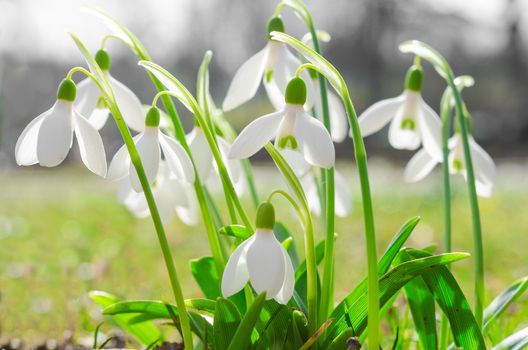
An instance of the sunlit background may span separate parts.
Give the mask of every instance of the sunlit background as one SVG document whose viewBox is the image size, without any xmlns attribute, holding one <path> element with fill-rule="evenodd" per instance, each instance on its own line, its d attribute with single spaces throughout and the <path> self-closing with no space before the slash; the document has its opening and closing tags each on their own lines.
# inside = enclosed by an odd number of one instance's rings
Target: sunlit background
<svg viewBox="0 0 528 350">
<path fill-rule="evenodd" d="M 146 0 L 82 1 L 60 0 L 0 0 L 0 337 L 24 336 L 27 329 L 35 338 L 59 337 L 65 329 L 91 330 L 98 319 L 83 298 L 88 290 L 99 288 L 138 298 L 167 296 L 165 274 L 149 220 L 137 221 L 116 201 L 113 186 L 75 167 L 52 169 L 18 169 L 14 160 L 15 141 L 28 122 L 53 104 L 57 86 L 71 67 L 85 64 L 67 32 L 75 32 L 95 54 L 107 29 L 98 19 L 80 10 L 84 6 L 98 6 L 115 17 L 139 37 L 156 63 L 164 66 L 194 91 L 197 71 L 205 50 L 212 50 L 211 87 L 213 97 L 220 106 L 231 78 L 242 62 L 265 45 L 265 26 L 276 5 L 276 1 L 218 0 Z M 346 78 L 356 109 L 360 112 L 375 101 L 401 94 L 404 75 L 413 58 L 398 53 L 398 43 L 408 39 L 424 40 L 444 53 L 456 73 L 473 75 L 477 85 L 464 91 L 465 100 L 474 120 L 474 136 L 499 164 L 499 178 L 495 198 L 482 201 L 490 291 L 495 294 L 516 278 L 527 274 L 528 160 L 528 0 L 425 0 L 421 1 L 371 0 L 307 1 L 317 27 L 330 33 L 332 40 L 322 45 L 324 53 Z M 419 246 L 441 241 L 441 187 L 438 173 L 415 187 L 402 183 L 402 167 L 412 154 L 389 148 L 385 131 L 366 139 L 367 150 L 374 160 L 373 180 L 381 247 L 407 218 L 420 214 L 425 219 L 411 241 Z M 337 254 L 344 267 L 336 277 L 341 297 L 365 272 L 358 190 L 354 188 L 355 211 L 351 218 L 338 220 L 337 230 L 344 237 Z M 144 104 L 150 103 L 155 91 L 143 69 L 137 66 L 137 58 L 119 42 L 110 41 L 107 47 L 113 60 L 112 75 L 134 90 Z M 187 260 L 207 254 L 202 227 L 188 228 L 176 220 L 169 227 L 188 296 L 200 294 L 187 269 Z M 455 180 L 456 242 L 460 250 L 471 250 L 469 217 L 464 182 Z M 226 115 L 237 129 L 273 108 L 261 90 L 256 99 Z M 429 66 L 425 68 L 424 98 L 436 111 L 445 84 Z M 351 184 L 358 184 L 353 174 L 351 141 L 337 145 L 339 161 Z M 109 122 L 102 132 L 109 159 L 122 143 L 115 127 Z M 298 18 L 285 10 L 286 32 L 298 38 L 307 32 Z M 259 170 L 266 174 L 272 172 L 264 153 L 259 153 Z M 261 175 L 263 192 L 280 180 Z M 471 262 L 463 262 L 459 274 L 468 279 L 471 273 Z M 77 150 L 72 151 L 66 163 L 78 164 Z M 183 113 L 184 123 L 190 129 L 192 117 Z M 462 282 L 466 291 L 471 291 L 471 280 Z M 359 272 L 352 277 L 348 274 L 355 269 Z"/>
</svg>

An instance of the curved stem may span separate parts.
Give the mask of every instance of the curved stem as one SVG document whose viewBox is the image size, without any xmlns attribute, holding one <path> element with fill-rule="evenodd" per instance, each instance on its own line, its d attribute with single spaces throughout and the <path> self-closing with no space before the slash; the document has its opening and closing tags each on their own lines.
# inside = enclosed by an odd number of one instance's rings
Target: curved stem
<svg viewBox="0 0 528 350">
<path fill-rule="evenodd" d="M 82 67 L 75 67 L 71 69 L 70 69 L 68 73 L 67 74 L 66 79 L 71 79 L 74 73 L 78 72 L 82 73 L 92 80 L 98 87 L 101 91 L 102 89 L 102 88 L 99 82 L 91 72 Z"/>
<path fill-rule="evenodd" d="M 104 49 L 109 38 L 110 39 L 114 39 L 122 43 L 126 46 L 128 46 L 131 50 L 135 51 L 134 47 L 130 45 L 127 41 L 124 40 L 120 37 L 114 34 L 107 34 L 101 39 L 100 48 L 100 49 Z"/>
<path fill-rule="evenodd" d="M 296 202 L 291 195 L 284 191 L 279 189 L 275 189 L 277 190 L 272 191 L 268 197 L 267 201 L 271 203 L 273 196 L 279 194 L 283 196 L 286 200 L 290 202 L 290 203 L 294 209 L 298 214 L 303 222 L 305 221 L 304 215 L 300 208 Z"/>
</svg>

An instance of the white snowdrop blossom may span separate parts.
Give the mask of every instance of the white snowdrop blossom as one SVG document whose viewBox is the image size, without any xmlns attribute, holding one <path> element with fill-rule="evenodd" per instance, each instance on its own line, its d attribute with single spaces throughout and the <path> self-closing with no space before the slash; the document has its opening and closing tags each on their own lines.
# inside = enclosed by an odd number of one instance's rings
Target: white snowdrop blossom
<svg viewBox="0 0 528 350">
<path fill-rule="evenodd" d="M 249 281 L 254 289 L 258 294 L 266 292 L 266 299 L 273 299 L 282 304 L 286 304 L 291 299 L 294 289 L 294 272 L 291 260 L 287 252 L 275 236 L 273 232 L 275 221 L 273 206 L 269 203 L 262 203 L 259 207 L 257 213 L 256 231 L 252 236 L 240 244 L 230 256 L 222 277 L 221 289 L 224 297 L 228 297 L 240 291 Z"/>
<path fill-rule="evenodd" d="M 473 164 L 477 194 L 483 197 L 487 197 L 491 196 L 496 177 L 496 167 L 492 159 L 486 151 L 481 146 L 477 144 L 472 135 L 468 135 L 471 156 Z M 422 149 L 413 156 L 406 167 L 404 175 L 406 181 L 411 182 L 416 182 L 422 179 L 429 174 L 439 161 L 433 159 L 428 152 Z M 461 135 L 457 132 L 448 142 L 450 152 L 448 157 L 449 167 L 450 174 L 462 174 L 467 181 L 467 175 L 462 139 Z"/>
<path fill-rule="evenodd" d="M 138 97 L 130 89 L 110 75 L 109 69 L 111 64 L 109 55 L 106 50 L 102 49 L 97 52 L 95 57 L 96 61 L 106 77 L 114 94 L 116 101 L 125 121 L 130 128 L 136 131 L 140 131 L 144 130 L 144 109 Z M 75 106 L 81 114 L 86 116 L 92 125 L 99 129 L 103 128 L 107 121 L 110 112 L 104 101 L 98 88 L 94 82 L 90 79 L 86 78 L 78 84 L 78 98 L 75 102 Z"/>
<path fill-rule="evenodd" d="M 326 168 L 332 167 L 335 162 L 335 149 L 330 135 L 322 123 L 305 112 L 303 106 L 306 101 L 306 85 L 301 78 L 293 78 L 288 84 L 285 97 L 286 105 L 282 110 L 257 118 L 243 129 L 231 147 L 228 158 L 235 159 L 248 158 L 257 152 L 268 142 L 275 138 L 275 145 L 280 149 L 287 149 L 298 150 L 309 164 L 319 167 Z"/>
<path fill-rule="evenodd" d="M 330 89 L 327 90 L 328 102 L 328 108 L 330 120 L 330 132 L 334 142 L 343 142 L 346 138 L 348 134 L 348 119 L 341 99 Z M 320 95 L 320 89 L 319 80 L 315 77 L 311 79 L 314 90 L 314 105 L 316 113 L 316 117 L 321 121 L 323 121 L 323 113 L 320 98 L 316 98 Z"/>
<path fill-rule="evenodd" d="M 146 176 L 150 184 L 153 184 L 157 177 L 160 170 L 160 166 L 162 151 L 165 159 L 170 170 L 176 177 L 189 183 L 193 183 L 195 178 L 195 172 L 191 161 L 184 149 L 175 139 L 162 133 L 159 128 L 160 112 L 156 107 L 152 107 L 148 112 L 145 123 L 145 130 L 134 137 L 134 142 L 143 165 Z M 117 151 L 112 160 L 108 171 L 107 178 L 114 181 L 127 178 L 130 183 L 131 188 L 137 192 L 142 192 L 142 187 L 135 168 L 131 161 L 125 144 Z"/>
<path fill-rule="evenodd" d="M 219 173 L 216 163 L 213 158 L 213 155 L 203 131 L 197 124 L 186 137 L 198 175 L 202 183 L 205 183 L 213 178 L 211 175 L 213 168 L 218 175 Z M 246 180 L 243 175 L 242 166 L 239 160 L 228 159 L 228 155 L 231 145 L 227 140 L 220 136 L 216 136 L 217 141 L 221 156 L 223 160 L 230 178 L 238 195 L 242 195 L 246 188 Z"/>
<path fill-rule="evenodd" d="M 280 17 L 273 17 L 268 23 L 268 42 L 265 47 L 245 62 L 242 65 L 237 71 L 230 85 L 222 107 L 223 111 L 229 111 L 239 106 L 254 97 L 262 80 L 263 81 L 269 98 L 277 109 L 281 109 L 284 105 L 284 101 L 283 97 L 289 80 L 295 76 L 295 71 L 301 64 L 298 58 L 290 52 L 286 44 L 271 39 L 269 33 L 273 31 L 277 31 L 284 32 L 284 25 Z M 310 90 L 308 93 L 308 102 L 312 101 L 312 95 Z M 304 71 L 302 76 L 307 79 L 307 75 Z"/>
<path fill-rule="evenodd" d="M 15 155 L 17 164 L 23 166 L 38 164 L 48 167 L 54 167 L 63 162 L 73 144 L 73 136 L 75 132 L 82 161 L 90 171 L 100 176 L 105 177 L 107 170 L 107 166 L 104 146 L 100 134 L 74 107 L 74 103 L 76 96 L 76 85 L 72 80 L 67 79 L 62 81 L 58 89 L 56 102 L 51 108 L 38 116 L 28 124 L 19 137 L 16 144 Z"/>
<path fill-rule="evenodd" d="M 196 225 L 198 221 L 198 209 L 197 200 L 191 184 L 176 177 L 170 170 L 164 159 L 160 163 L 160 167 L 157 178 L 151 187 L 153 194 L 162 222 L 166 224 L 170 221 L 175 213 L 186 224 L 190 226 Z M 150 216 L 150 211 L 147 202 L 143 193 L 139 193 L 132 189 L 129 181 L 122 179 L 119 188 L 118 197 L 134 215 L 139 218 L 145 218 Z"/>
<path fill-rule="evenodd" d="M 400 96 L 384 100 L 376 103 L 363 112 L 359 119 L 359 123 L 363 137 L 373 134 L 378 131 L 391 121 L 389 131 L 389 142 L 394 148 L 398 149 L 417 150 L 422 143 L 424 148 L 434 159 L 441 160 L 442 155 L 441 148 L 441 123 L 440 119 L 434 110 L 425 103 L 421 95 L 421 89 L 423 77 L 423 73 L 421 68 L 417 66 L 412 66 L 407 73 L 404 92 Z"/>
</svg>

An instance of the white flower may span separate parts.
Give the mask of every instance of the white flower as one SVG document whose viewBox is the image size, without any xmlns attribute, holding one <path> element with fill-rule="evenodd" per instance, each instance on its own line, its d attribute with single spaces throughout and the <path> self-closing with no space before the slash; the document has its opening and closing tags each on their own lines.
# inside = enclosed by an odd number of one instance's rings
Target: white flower
<svg viewBox="0 0 528 350">
<path fill-rule="evenodd" d="M 376 103 L 370 107 L 359 116 L 359 123 L 361 130 L 363 136 L 367 136 L 378 131 L 385 126 L 388 122 L 392 120 L 389 130 L 389 142 L 395 149 L 401 149 L 416 150 L 423 142 L 423 146 L 434 159 L 441 160 L 442 155 L 441 148 L 441 121 L 435 111 L 424 102 L 421 96 L 421 84 L 423 75 L 420 67 L 413 66 L 409 70 L 406 80 L 404 92 L 398 97 L 384 100 Z"/>
<path fill-rule="evenodd" d="M 306 86 L 303 80 L 299 78 L 294 78 L 288 84 L 285 100 L 287 105 L 281 110 L 258 118 L 244 128 L 232 145 L 229 154 L 229 158 L 234 159 L 248 158 L 257 152 L 268 142 L 275 138 L 276 146 L 280 149 L 289 148 L 300 151 L 307 162 L 315 166 L 326 168 L 332 167 L 335 162 L 335 149 L 330 135 L 322 123 L 305 112 L 302 106 L 306 100 Z"/>
<path fill-rule="evenodd" d="M 346 139 L 348 132 L 348 120 L 342 101 L 331 89 L 327 89 L 328 103 L 330 122 L 330 130 L 332 138 L 334 142 L 342 142 Z M 320 88 L 318 78 L 311 79 L 315 96 L 314 100 L 315 102 L 314 106 L 316 111 L 316 115 L 319 120 L 323 121 L 323 115 L 321 103 L 319 96 L 320 96 Z"/>
<path fill-rule="evenodd" d="M 211 179 L 211 177 L 213 167 L 218 175 L 218 169 L 216 163 L 213 158 L 213 155 L 203 131 L 199 126 L 195 126 L 186 137 L 194 162 L 198 175 L 202 183 L 205 183 Z M 219 136 L 216 136 L 219 150 L 227 170 L 229 176 L 234 186 L 235 190 L 238 195 L 242 195 L 244 193 L 246 186 L 246 181 L 243 175 L 242 166 L 239 160 L 228 159 L 228 155 L 231 145 L 227 140 Z"/>
<path fill-rule="evenodd" d="M 155 181 L 152 185 L 152 190 L 159 214 L 164 224 L 167 224 L 176 213 L 183 222 L 190 226 L 196 225 L 198 221 L 197 210 L 197 201 L 191 184 L 185 181 L 179 179 L 170 172 L 169 168 L 163 159 L 160 163 L 160 169 L 157 177 Z M 123 179 L 120 184 L 118 197 L 135 216 L 139 218 L 144 218 L 150 216 L 150 212 L 147 202 L 143 193 L 139 193 L 133 190 L 129 181 Z"/>
<path fill-rule="evenodd" d="M 130 128 L 136 131 L 142 131 L 144 128 L 144 114 L 142 104 L 136 95 L 126 86 L 111 76 L 109 72 L 110 64 L 110 59 L 108 54 L 105 50 L 101 49 L 96 54 L 95 58 L 106 77 L 113 91 L 119 109 L 125 121 Z M 97 129 L 101 129 L 106 124 L 109 114 L 109 110 L 106 105 L 96 84 L 91 79 L 87 78 L 78 84 L 78 98 L 75 102 L 75 107 L 79 110 L 82 115 L 86 115 L 88 119 Z"/>
<path fill-rule="evenodd" d="M 260 294 L 265 291 L 267 299 L 273 299 L 282 304 L 286 304 L 293 295 L 294 287 L 294 271 L 290 257 L 273 233 L 274 219 L 273 207 L 268 203 L 262 203 L 259 208 L 257 214 L 257 229 L 253 235 L 237 247 L 229 259 L 222 277 L 222 293 L 224 297 L 228 297 L 236 293 L 243 288 L 249 280 L 256 293 Z"/>
<path fill-rule="evenodd" d="M 269 35 L 270 31 L 279 31 L 284 32 L 284 26 L 282 20 L 278 17 L 274 17 L 268 22 L 268 42 L 265 47 L 245 62 L 242 65 L 237 71 L 230 85 L 226 96 L 224 100 L 222 109 L 226 112 L 237 107 L 254 97 L 262 80 L 264 80 L 265 87 L 271 102 L 279 109 L 284 105 L 283 97 L 288 81 L 295 76 L 295 71 L 301 64 L 298 58 L 293 55 L 289 50 L 286 44 L 276 41 L 270 40 Z M 308 77 L 303 71 L 303 77 Z"/>
<path fill-rule="evenodd" d="M 496 177 L 496 168 L 492 159 L 486 151 L 476 143 L 472 135 L 468 135 L 471 156 L 473 164 L 477 194 L 483 197 L 487 197 L 491 196 Z M 420 180 L 427 176 L 436 165 L 439 162 L 431 157 L 428 152 L 422 149 L 413 156 L 406 167 L 404 176 L 407 182 L 415 182 Z M 448 157 L 449 165 L 449 170 L 451 174 L 462 174 L 467 181 L 467 175 L 462 139 L 461 135 L 457 132 L 448 142 L 450 152 Z"/>
<path fill-rule="evenodd" d="M 74 107 L 73 103 L 75 99 L 76 89 L 74 82 L 68 79 L 63 81 L 59 87 L 55 104 L 48 110 L 37 117 L 24 129 L 17 142 L 15 152 L 16 160 L 18 165 L 27 166 L 38 163 L 42 166 L 51 167 L 59 165 L 66 157 L 73 143 L 73 134 L 75 133 L 79 146 L 82 161 L 89 170 L 100 176 L 106 176 L 107 166 L 105 152 L 102 140 L 98 132 Z"/>
<path fill-rule="evenodd" d="M 184 149 L 175 139 L 164 134 L 160 131 L 159 126 L 160 114 L 158 109 L 153 106 L 147 115 L 145 130 L 134 137 L 134 142 L 143 165 L 146 176 L 150 184 L 154 182 L 158 175 L 160 167 L 161 155 L 162 150 L 165 159 L 170 170 L 177 178 L 191 183 L 194 182 L 195 174 L 192 163 Z M 108 173 L 107 178 L 111 180 L 119 180 L 124 178 L 128 178 L 132 187 L 137 193 L 142 191 L 141 184 L 135 168 L 130 159 L 127 148 L 123 145 L 114 156 L 111 162 Z"/>
</svg>

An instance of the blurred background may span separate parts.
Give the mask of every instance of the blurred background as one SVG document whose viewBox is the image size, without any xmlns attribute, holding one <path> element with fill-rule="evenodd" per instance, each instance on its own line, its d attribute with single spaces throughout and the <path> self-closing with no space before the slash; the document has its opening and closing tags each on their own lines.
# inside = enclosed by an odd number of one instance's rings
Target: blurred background
<svg viewBox="0 0 528 350">
<path fill-rule="evenodd" d="M 85 301 L 86 291 L 97 287 L 133 298 L 170 298 L 157 243 L 149 220 L 135 220 L 116 200 L 114 186 L 80 168 L 77 149 L 69 153 L 69 166 L 50 169 L 17 167 L 14 160 L 15 143 L 24 126 L 54 102 L 57 87 L 70 68 L 85 64 L 66 31 L 74 31 L 94 53 L 107 29 L 99 20 L 79 10 L 83 6 L 99 6 L 136 33 L 156 62 L 165 67 L 194 91 L 197 71 L 205 51 L 211 49 L 214 55 L 211 67 L 211 91 L 220 106 L 230 81 L 239 65 L 265 45 L 265 26 L 276 5 L 277 1 L 217 0 L 138 0 L 132 1 L 0 0 L 0 183 L 0 343 L 5 336 L 57 337 L 65 330 L 92 329 L 101 316 Z M 528 274 L 526 251 L 528 244 L 528 158 L 528 0 L 407 0 L 307 1 L 317 27 L 330 33 L 333 40 L 323 45 L 324 54 L 345 76 L 358 113 L 376 101 L 401 94 L 404 76 L 413 59 L 398 52 L 398 43 L 408 39 L 424 40 L 445 54 L 456 74 L 471 74 L 477 83 L 462 94 L 474 119 L 474 136 L 499 164 L 499 178 L 493 198 L 482 200 L 490 299 L 515 279 Z M 412 153 L 392 150 L 387 143 L 386 130 L 365 139 L 371 160 L 380 250 L 408 217 L 422 215 L 422 221 L 409 244 L 419 246 L 442 241 L 441 188 L 438 170 L 421 184 L 410 186 L 402 181 L 402 166 Z M 341 169 L 352 184 L 355 208 L 351 217 L 337 220 L 336 232 L 343 233 L 342 244 L 338 244 L 338 260 L 354 268 L 340 268 L 336 277 L 338 296 L 343 296 L 365 273 L 359 192 L 352 162 L 351 141 L 336 145 Z M 188 271 L 187 260 L 209 253 L 202 226 L 188 228 L 175 219 L 168 228 L 188 297 L 200 295 Z M 155 91 L 143 69 L 138 67 L 136 57 L 119 42 L 110 41 L 107 47 L 113 59 L 112 75 L 135 91 L 144 103 L 150 103 Z M 464 181 L 459 177 L 454 180 L 455 248 L 469 252 L 472 248 L 469 214 Z M 256 98 L 226 116 L 239 129 L 256 117 L 273 110 L 261 88 Z M 426 74 L 423 94 L 426 101 L 436 110 L 446 83 L 425 63 Z M 268 163 L 258 162 L 256 170 L 262 194 L 281 181 Z M 115 127 L 109 123 L 101 130 L 109 158 L 122 143 Z M 284 13 L 286 32 L 300 39 L 307 31 L 299 20 L 286 9 Z M 470 300 L 472 261 L 466 260 L 455 269 Z M 192 118 L 180 107 L 187 129 L 192 126 Z"/>
</svg>

